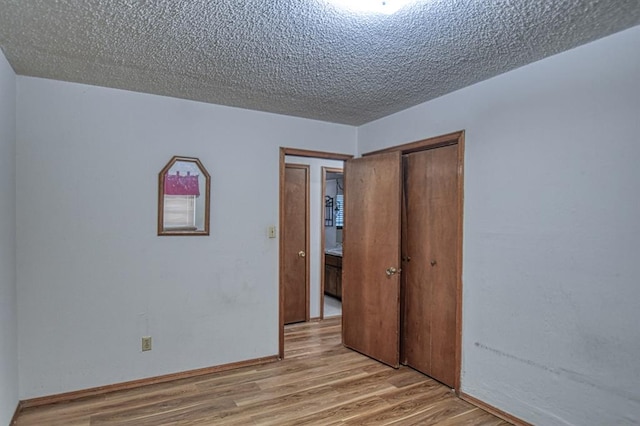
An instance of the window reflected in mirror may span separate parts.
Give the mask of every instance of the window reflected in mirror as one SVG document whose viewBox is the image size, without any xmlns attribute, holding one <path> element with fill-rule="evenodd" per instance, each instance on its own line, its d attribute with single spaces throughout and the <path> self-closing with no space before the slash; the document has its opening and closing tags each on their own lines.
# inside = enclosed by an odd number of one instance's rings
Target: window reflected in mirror
<svg viewBox="0 0 640 426">
<path fill-rule="evenodd" d="M 209 235 L 209 208 L 210 176 L 198 158 L 174 156 L 159 174 L 158 228 L 158 235 Z"/>
</svg>

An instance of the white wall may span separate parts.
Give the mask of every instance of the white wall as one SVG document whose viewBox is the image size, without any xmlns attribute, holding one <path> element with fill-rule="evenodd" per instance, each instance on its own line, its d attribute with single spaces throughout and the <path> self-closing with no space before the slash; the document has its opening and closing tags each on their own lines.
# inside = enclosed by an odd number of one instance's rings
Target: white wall
<svg viewBox="0 0 640 426">
<path fill-rule="evenodd" d="M 0 49 L 0 424 L 9 424 L 18 403 L 18 356 L 16 282 L 16 239 L 15 224 L 16 216 L 15 203 L 16 199 L 15 178 L 16 107 L 16 77 Z"/>
<path fill-rule="evenodd" d="M 310 166 L 310 253 L 308 254 L 310 257 L 310 318 L 316 318 L 320 316 L 320 312 L 321 294 L 320 295 L 321 272 L 320 265 L 324 252 L 321 245 L 321 232 L 324 232 L 324 223 L 321 222 L 321 213 L 324 208 L 324 198 L 322 195 L 322 167 L 343 168 L 343 161 L 328 160 L 312 158 L 292 156 L 286 156 L 285 161 L 287 163 L 305 164 Z M 334 152 L 323 148 L 321 151 Z M 355 135 L 354 137 L 354 147 L 355 145 Z"/>
<path fill-rule="evenodd" d="M 20 399 L 24 399 L 272 355 L 278 353 L 278 241 L 267 237 L 267 227 L 278 223 L 279 146 L 354 153 L 356 131 L 353 127 L 130 92 L 27 77 L 18 77 L 17 111 L 17 239 L 18 303 L 20 346 Z M 198 156 L 212 177 L 211 233 L 209 237 L 156 237 L 157 197 L 157 174 L 173 155 Z M 153 351 L 140 352 L 142 335 L 153 336 Z"/>
<path fill-rule="evenodd" d="M 461 390 L 519 417 L 539 425 L 627 425 L 640 423 L 640 140 L 640 26 L 530 65 L 358 128 L 358 144 L 360 153 L 464 129 L 466 133 L 464 222 L 463 371 Z"/>
</svg>

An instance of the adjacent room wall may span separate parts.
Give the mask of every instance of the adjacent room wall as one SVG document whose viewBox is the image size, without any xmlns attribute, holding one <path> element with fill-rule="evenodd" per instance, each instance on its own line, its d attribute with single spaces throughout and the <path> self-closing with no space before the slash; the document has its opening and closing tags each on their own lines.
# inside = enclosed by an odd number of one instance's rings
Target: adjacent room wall
<svg viewBox="0 0 640 426">
<path fill-rule="evenodd" d="M 16 211 L 15 207 L 16 197 L 15 179 L 16 105 L 16 76 L 0 49 L 0 424 L 9 424 L 16 408 L 18 403 L 18 348 L 17 325 L 16 266 L 16 234 L 15 229 Z"/>
<path fill-rule="evenodd" d="M 321 221 L 321 212 L 324 207 L 324 199 L 322 195 L 322 167 L 342 168 L 344 161 L 339 161 L 304 157 L 290 156 L 285 156 L 285 163 L 305 164 L 310 166 L 310 242 L 310 253 L 307 255 L 310 256 L 310 318 L 318 318 L 320 315 L 320 304 L 322 299 L 320 294 L 321 274 L 320 264 L 321 258 L 324 254 L 321 244 L 321 237 L 320 233 L 324 231 L 324 225 Z M 333 152 L 326 149 L 320 151 Z"/>
<path fill-rule="evenodd" d="M 462 391 L 537 425 L 627 425 L 640 423 L 640 331 L 639 322 L 640 302 L 640 140 L 640 26 L 530 65 L 358 128 L 359 153 L 466 129 L 464 224 L 463 370 Z"/>
<path fill-rule="evenodd" d="M 278 354 L 278 239 L 268 239 L 268 226 L 278 225 L 279 146 L 354 154 L 356 131 L 353 127 L 137 93 L 27 77 L 18 77 L 17 164 L 17 254 L 20 351 L 20 399 L 25 399 Z M 157 174 L 173 155 L 198 156 L 211 175 L 211 235 L 207 237 L 156 237 Z M 153 336 L 153 351 L 141 353 L 141 336 Z"/>
</svg>

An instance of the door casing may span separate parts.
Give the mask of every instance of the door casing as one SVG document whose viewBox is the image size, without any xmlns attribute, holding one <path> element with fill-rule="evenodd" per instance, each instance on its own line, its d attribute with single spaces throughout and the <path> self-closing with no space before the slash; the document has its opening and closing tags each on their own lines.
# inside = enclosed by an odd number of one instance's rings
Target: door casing
<svg viewBox="0 0 640 426">
<path fill-rule="evenodd" d="M 354 155 L 308 150 L 294 148 L 280 147 L 279 152 L 279 229 L 282 230 L 285 222 L 284 217 L 284 189 L 286 160 L 286 155 L 344 161 L 354 157 Z M 283 242 L 282 238 L 279 238 L 279 273 L 278 277 L 279 287 L 279 311 L 278 316 L 279 344 L 278 355 L 280 359 L 284 359 L 284 290 L 283 286 L 284 266 L 282 255 L 284 251 Z M 307 248 L 307 258 L 312 255 Z"/>
</svg>

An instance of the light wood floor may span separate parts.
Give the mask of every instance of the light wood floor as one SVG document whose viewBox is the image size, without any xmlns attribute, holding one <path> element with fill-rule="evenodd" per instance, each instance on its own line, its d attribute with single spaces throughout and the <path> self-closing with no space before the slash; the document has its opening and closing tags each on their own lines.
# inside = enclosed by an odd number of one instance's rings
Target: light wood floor
<svg viewBox="0 0 640 426">
<path fill-rule="evenodd" d="M 306 323 L 287 326 L 285 334 L 286 360 L 255 367 L 249 367 L 130 390 L 121 391 L 68 403 L 25 409 L 18 417 L 17 425 L 175 425 L 324 425 L 481 425 L 486 426 L 509 425 L 503 421 L 457 398 L 448 388 L 413 370 L 405 367 L 395 370 L 342 347 L 340 336 L 340 319 L 336 318 L 317 323 Z"/>
</svg>

